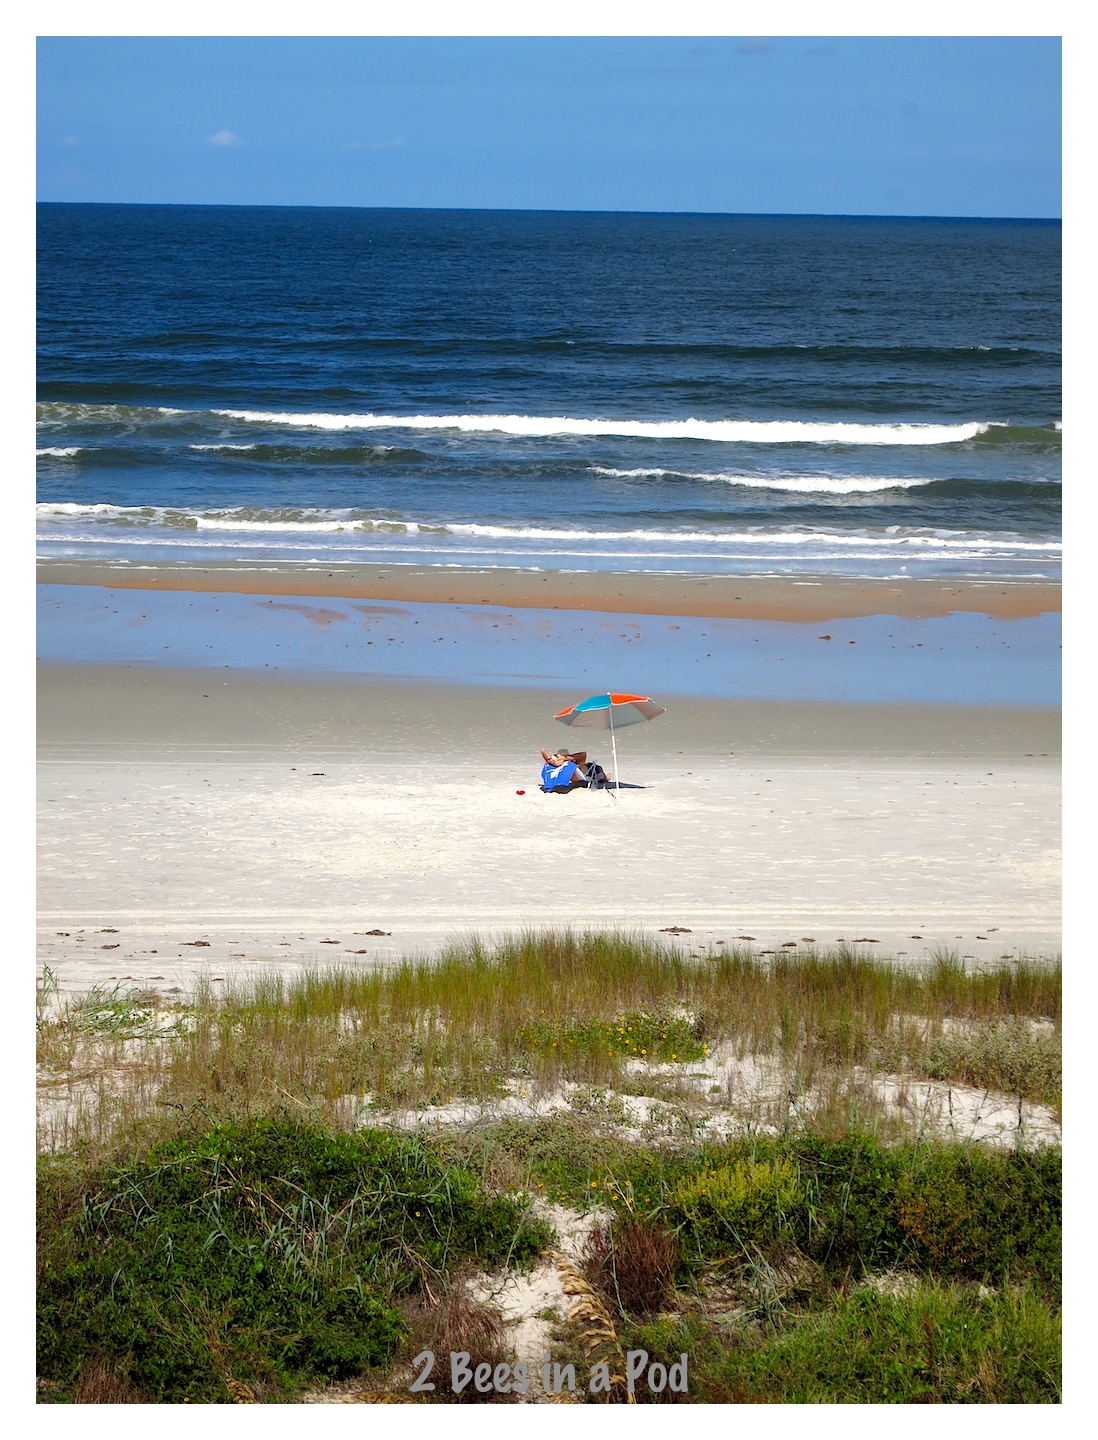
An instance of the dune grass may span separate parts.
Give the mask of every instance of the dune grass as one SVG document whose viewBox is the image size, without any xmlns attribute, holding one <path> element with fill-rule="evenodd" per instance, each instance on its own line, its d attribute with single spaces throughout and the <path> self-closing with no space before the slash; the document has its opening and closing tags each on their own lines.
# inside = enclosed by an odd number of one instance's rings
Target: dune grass
<svg viewBox="0 0 1098 1440">
<path fill-rule="evenodd" d="M 94 1403 L 294 1400 L 307 1389 L 352 1376 L 396 1389 L 416 1347 L 442 1334 L 504 1360 L 510 1340 L 463 1288 L 465 1270 L 527 1263 L 553 1241 L 533 1196 L 602 1217 L 584 1264 L 623 1345 L 692 1359 L 691 1401 L 1051 1401 L 1059 1397 L 1060 1151 L 1030 1143 L 1020 1123 L 1007 1148 L 946 1142 L 903 1107 L 888 1109 L 872 1087 L 884 1077 L 985 1091 L 1059 1107 L 1061 966 L 1034 960 L 976 972 L 947 955 L 918 970 L 847 950 L 767 957 L 722 949 L 691 953 L 617 934 L 525 935 L 491 949 L 474 942 L 383 970 L 321 967 L 294 977 L 262 973 L 178 995 L 100 987 L 84 996 L 61 996 L 47 971 L 39 990 L 40 1152 L 39 1206 L 40 1399 Z M 775 1104 L 733 1094 L 733 1061 L 768 1075 Z M 698 1127 L 705 1105 L 737 1121 L 725 1137 Z M 401 1130 L 436 1106 L 449 1122 L 433 1132 Z M 643 1101 L 647 1130 L 625 1120 L 630 1096 Z M 873 1288 L 881 1273 L 899 1278 L 894 1292 Z"/>
<path fill-rule="evenodd" d="M 725 1044 L 741 1057 L 764 1057 L 789 1077 L 792 1088 L 832 1087 L 837 1110 L 848 1116 L 856 1071 L 897 1072 L 995 1089 L 1020 1098 L 1059 1106 L 1060 964 L 1025 962 L 973 973 L 949 955 L 918 971 L 846 950 L 762 959 L 749 952 L 719 950 L 695 956 L 621 934 L 524 935 L 490 950 L 475 942 L 449 949 L 437 961 L 406 961 L 387 969 L 318 968 L 295 977 L 270 974 L 232 979 L 217 998 L 207 983 L 177 1006 L 146 991 L 102 993 L 39 1008 L 39 1059 L 44 1082 L 76 1098 L 55 1109 L 49 1145 L 61 1148 L 100 1143 L 142 1124 L 158 1105 L 203 1106 L 209 1114 L 239 1117 L 261 1113 L 286 1097 L 337 1124 L 347 1124 L 347 1106 L 366 1096 L 376 1112 L 491 1099 L 517 1082 L 530 1091 L 551 1092 L 563 1083 L 627 1089 L 637 1061 L 684 1065 Z"/>
</svg>

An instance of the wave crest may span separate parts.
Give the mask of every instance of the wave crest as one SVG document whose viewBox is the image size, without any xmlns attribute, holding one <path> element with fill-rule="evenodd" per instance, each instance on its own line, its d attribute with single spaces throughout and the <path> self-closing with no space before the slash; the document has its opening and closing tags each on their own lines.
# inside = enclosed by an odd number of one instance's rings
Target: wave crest
<svg viewBox="0 0 1098 1440">
<path fill-rule="evenodd" d="M 539 524 L 511 525 L 476 522 L 433 523 L 362 511 L 283 508 L 236 507 L 225 510 L 188 511 L 154 506 L 133 507 L 65 502 L 37 505 L 40 521 L 67 520 L 224 533 L 263 535 L 313 535 L 447 537 L 459 541 L 496 541 L 505 544 L 528 542 L 573 546 L 637 544 L 719 550 L 723 548 L 775 546 L 784 549 L 824 544 L 838 549 L 897 553 L 908 550 L 979 555 L 1008 549 L 1011 553 L 1060 554 L 1060 541 L 1028 540 L 1014 533 L 970 533 L 893 525 L 884 530 L 839 531 L 823 527 L 776 527 L 756 526 L 718 530 L 639 528 L 569 528 Z"/>
<path fill-rule="evenodd" d="M 649 478 L 667 478 L 719 483 L 762 490 L 806 494 L 865 494 L 920 487 L 936 483 L 934 477 L 815 476 L 783 476 L 773 477 L 717 472 L 684 472 L 662 468 L 641 468 L 625 470 L 593 465 L 592 473 L 614 478 L 632 479 Z"/>
<path fill-rule="evenodd" d="M 283 532 L 307 534 L 408 534 L 442 535 L 453 533 L 450 527 L 351 510 L 328 510 L 304 507 L 236 507 L 220 510 L 188 510 L 178 507 L 150 506 L 118 506 L 105 503 L 44 502 L 35 506 L 39 521 L 88 521 L 93 523 L 148 528 L 162 526 L 200 531 L 236 532 L 253 531 L 262 533 Z"/>
<path fill-rule="evenodd" d="M 455 430 L 472 433 L 499 433 L 531 438 L 571 435 L 625 438 L 706 440 L 725 443 L 920 445 L 954 443 L 974 438 L 988 428 L 987 422 L 866 424 L 843 422 L 719 420 L 710 421 L 693 418 L 664 421 L 645 421 L 515 415 L 426 415 L 404 416 L 310 412 L 297 413 L 222 409 L 211 412 L 219 416 L 248 423 L 332 430 L 373 429 Z"/>
</svg>

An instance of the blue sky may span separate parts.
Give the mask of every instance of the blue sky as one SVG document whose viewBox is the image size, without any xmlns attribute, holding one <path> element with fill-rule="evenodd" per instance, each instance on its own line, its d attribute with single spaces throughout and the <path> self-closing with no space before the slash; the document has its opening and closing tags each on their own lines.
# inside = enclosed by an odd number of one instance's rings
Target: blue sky
<svg viewBox="0 0 1098 1440">
<path fill-rule="evenodd" d="M 51 38 L 38 40 L 38 199 L 75 201 L 1060 217 L 1061 211 L 1061 45 L 1056 38 L 683 39 L 245 38 Z"/>
</svg>

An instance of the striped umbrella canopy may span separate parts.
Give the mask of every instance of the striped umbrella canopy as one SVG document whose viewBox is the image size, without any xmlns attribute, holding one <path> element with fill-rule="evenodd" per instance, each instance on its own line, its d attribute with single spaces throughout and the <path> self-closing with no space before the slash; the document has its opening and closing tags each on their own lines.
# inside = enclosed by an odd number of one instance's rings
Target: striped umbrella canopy
<svg viewBox="0 0 1098 1440">
<path fill-rule="evenodd" d="M 665 709 L 648 697 L 630 694 L 608 693 L 590 697 L 556 714 L 553 718 L 573 728 L 610 731 L 613 756 L 613 767 L 615 788 L 619 787 L 615 734 L 616 729 L 654 719 L 665 713 Z"/>
</svg>

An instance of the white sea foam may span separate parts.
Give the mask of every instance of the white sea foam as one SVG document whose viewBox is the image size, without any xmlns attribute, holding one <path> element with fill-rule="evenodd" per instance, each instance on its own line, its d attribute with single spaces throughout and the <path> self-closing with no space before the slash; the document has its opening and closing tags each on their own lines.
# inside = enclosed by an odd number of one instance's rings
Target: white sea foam
<svg viewBox="0 0 1098 1440">
<path fill-rule="evenodd" d="M 43 502 L 35 507 L 40 523 L 52 520 L 107 522 L 113 521 L 121 525 L 221 532 L 368 534 L 447 534 L 447 527 L 409 520 L 396 520 L 386 517 L 374 518 L 349 511 L 298 509 L 294 508 L 268 509 L 241 508 L 227 511 L 201 511 L 159 506 L 118 506 L 105 503 Z"/>
<path fill-rule="evenodd" d="M 202 413 L 171 407 L 132 406 L 112 403 L 43 401 L 36 404 L 37 424 L 48 427 L 66 423 L 81 422 L 123 424 L 130 425 L 148 420 L 156 421 L 165 416 L 198 415 Z"/>
<path fill-rule="evenodd" d="M 259 441 L 240 444 L 227 443 L 209 444 L 188 444 L 187 449 L 194 451 L 250 451 L 259 448 Z"/>
<path fill-rule="evenodd" d="M 773 545 L 793 547 L 822 542 L 841 548 L 892 550 L 907 547 L 978 552 L 987 549 L 999 549 L 1006 545 L 1013 551 L 1025 552 L 1060 553 L 1060 542 L 1030 542 L 1015 536 L 986 536 L 913 531 L 901 534 L 898 527 L 888 527 L 898 533 L 881 535 L 859 532 L 760 529 L 731 531 L 605 530 L 572 530 L 535 527 L 511 527 L 477 524 L 451 524 L 448 528 L 454 536 L 469 535 L 477 538 L 584 543 L 609 543 L 622 542 L 708 546 L 738 546 Z"/>
<path fill-rule="evenodd" d="M 341 448 L 335 451 L 309 444 L 279 444 L 255 441 L 246 443 L 234 443 L 222 441 L 217 443 L 191 443 L 185 448 L 195 452 L 234 453 L 263 451 L 267 453 L 288 454 L 302 461 L 319 456 L 323 458 L 337 456 L 348 461 L 366 454 L 373 456 L 383 456 L 397 448 L 391 445 L 379 444 L 354 444 L 348 449 Z"/>
<path fill-rule="evenodd" d="M 821 475 L 768 477 L 733 473 L 680 471 L 663 468 L 618 469 L 593 465 L 592 473 L 614 478 L 632 479 L 649 478 L 668 478 L 720 483 L 761 490 L 807 494 L 865 494 L 918 487 L 935 483 L 932 477 L 825 476 Z"/>
<path fill-rule="evenodd" d="M 38 457 L 69 458 L 80 453 L 84 447 L 70 446 L 68 447 L 42 447 L 37 449 L 36 453 Z"/>
<path fill-rule="evenodd" d="M 171 531 L 173 543 L 202 544 L 200 539 L 184 542 L 178 531 L 209 532 L 209 544 L 217 544 L 217 536 L 232 535 L 235 543 L 255 536 L 254 543 L 263 544 L 267 536 L 304 537 L 326 535 L 385 541 L 388 537 L 419 537 L 437 551 L 440 540 L 462 554 L 469 542 L 497 541 L 502 546 L 542 549 L 547 546 L 577 547 L 584 554 L 593 546 L 673 547 L 672 552 L 690 549 L 709 551 L 776 546 L 780 551 L 821 545 L 834 552 L 888 552 L 917 551 L 976 556 L 993 553 L 1060 555 L 1060 541 L 1031 541 L 1012 533 L 972 533 L 891 526 L 885 531 L 842 531 L 802 528 L 753 527 L 732 530 L 604 529 L 463 522 L 429 523 L 424 521 L 369 516 L 353 511 L 240 509 L 225 511 L 188 511 L 149 506 L 134 507 L 56 502 L 37 505 L 39 522 L 84 520 Z M 545 553 L 573 554 L 567 547 Z"/>
<path fill-rule="evenodd" d="M 515 415 L 430 415 L 400 416 L 314 412 L 298 413 L 224 409 L 212 412 L 219 416 L 249 423 L 332 430 L 376 429 L 451 430 L 474 433 L 494 432 L 523 437 L 548 437 L 565 435 L 660 439 L 697 439 L 728 443 L 919 445 L 951 443 L 970 439 L 988 429 L 987 423 L 939 424 L 862 424 L 843 422 L 704 420 L 645 421 Z"/>
<path fill-rule="evenodd" d="M 378 556 L 401 557 L 400 563 L 427 563 L 461 568 L 463 564 L 521 565 L 525 568 L 586 568 L 594 562 L 608 562 L 612 568 L 661 569 L 678 574 L 684 565 L 742 562 L 755 572 L 759 566 L 773 565 L 804 573 L 817 563 L 833 562 L 842 566 L 887 563 L 918 569 L 946 564 L 952 569 L 961 563 L 978 567 L 1027 561 L 1031 568 L 1024 573 L 1039 579 L 1060 563 L 1059 546 L 1052 553 L 1024 556 L 1021 548 L 1007 540 L 1000 544 L 988 542 L 966 548 L 868 547 L 858 550 L 836 545 L 834 536 L 823 534 L 807 535 L 796 549 L 780 542 L 777 536 L 759 536 L 755 545 L 726 549 L 644 546 L 633 548 L 622 544 L 526 548 L 520 543 L 466 541 L 459 550 L 442 551 L 416 536 L 377 538 L 368 546 L 344 541 L 318 554 L 316 537 L 279 535 L 267 537 L 254 533 L 221 543 L 226 552 L 243 558 L 272 559 L 276 557 L 319 564 L 365 560 Z M 189 555 L 200 561 L 219 552 L 213 537 L 200 538 L 191 530 L 172 536 L 172 550 L 180 556 Z M 43 536 L 43 554 L 72 554 L 96 543 L 98 537 L 89 533 L 64 536 Z M 120 552 L 132 548 L 144 560 L 148 541 L 133 535 L 112 537 L 112 543 Z"/>
<path fill-rule="evenodd" d="M 129 513 L 139 514 L 144 513 L 150 515 L 154 513 L 153 507 L 120 507 L 104 503 L 92 504 L 83 504 L 75 502 L 44 502 L 36 505 L 36 513 L 39 519 L 54 517 L 77 518 L 124 514 Z"/>
</svg>

